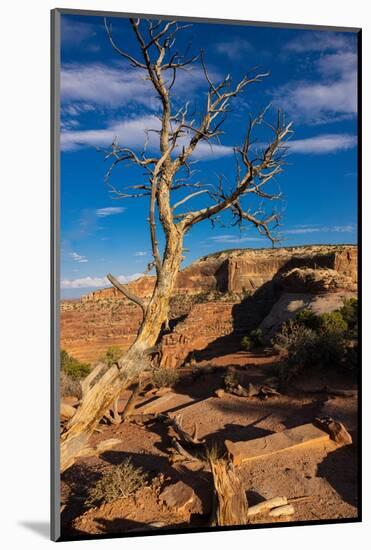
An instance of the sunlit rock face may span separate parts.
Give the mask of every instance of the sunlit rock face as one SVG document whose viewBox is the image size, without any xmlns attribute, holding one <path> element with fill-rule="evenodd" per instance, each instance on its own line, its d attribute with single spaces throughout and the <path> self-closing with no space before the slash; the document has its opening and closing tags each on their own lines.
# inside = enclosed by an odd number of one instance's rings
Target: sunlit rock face
<svg viewBox="0 0 371 550">
<path fill-rule="evenodd" d="M 171 302 L 170 313 L 171 332 L 163 338 L 163 346 L 169 351 L 163 355 L 171 358 L 171 366 L 176 366 L 195 349 L 202 349 L 209 345 L 230 335 L 240 338 L 243 333 L 260 324 L 269 330 L 273 330 L 284 319 L 310 304 L 319 311 L 336 309 L 343 298 L 355 295 L 357 282 L 357 246 L 324 246 L 318 246 L 257 250 L 241 249 L 221 252 L 204 257 L 193 263 L 179 273 Z M 112 344 L 126 350 L 135 339 L 142 317 L 141 310 L 114 288 L 106 288 L 89 293 L 78 300 L 66 300 L 61 302 L 61 347 L 77 358 L 91 362 L 96 361 Z M 143 276 L 128 285 L 132 292 L 147 301 L 151 296 L 155 282 L 152 276 Z"/>
</svg>

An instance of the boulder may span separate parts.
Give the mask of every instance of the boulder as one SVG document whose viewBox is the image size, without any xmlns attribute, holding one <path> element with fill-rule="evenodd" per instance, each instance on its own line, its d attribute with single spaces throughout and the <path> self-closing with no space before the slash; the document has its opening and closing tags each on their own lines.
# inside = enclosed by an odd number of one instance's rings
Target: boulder
<svg viewBox="0 0 371 550">
<path fill-rule="evenodd" d="M 197 497 L 193 489 L 187 485 L 182 481 L 178 481 L 177 483 L 170 485 L 164 489 L 160 495 L 160 500 L 168 507 L 174 510 L 175 513 L 182 514 L 190 511 L 192 504 L 194 504 L 197 499 Z"/>
</svg>

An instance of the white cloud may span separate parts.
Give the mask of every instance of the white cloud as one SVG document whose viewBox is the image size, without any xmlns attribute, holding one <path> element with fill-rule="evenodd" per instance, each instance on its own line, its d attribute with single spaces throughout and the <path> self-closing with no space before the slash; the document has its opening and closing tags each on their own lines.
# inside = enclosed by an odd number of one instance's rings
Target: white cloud
<svg viewBox="0 0 371 550">
<path fill-rule="evenodd" d="M 235 244 L 253 241 L 259 241 L 262 239 L 259 237 L 239 237 L 238 235 L 228 234 L 224 234 L 226 235 L 221 235 L 210 237 L 210 240 L 214 242 L 215 243 L 231 244 Z"/>
<path fill-rule="evenodd" d="M 84 263 L 88 262 L 88 260 L 85 256 L 77 254 L 79 253 L 73 252 L 69 254 L 73 259 L 75 261 L 80 263 Z"/>
<path fill-rule="evenodd" d="M 143 251 L 136 251 L 134 255 L 138 257 L 142 257 L 147 255 L 147 252 Z"/>
<path fill-rule="evenodd" d="M 124 105 L 133 100 L 142 104 L 146 104 L 150 95 L 154 96 L 154 92 L 151 88 L 149 82 L 144 80 L 143 75 L 124 66 L 119 68 L 111 67 L 96 63 L 88 65 L 70 64 L 62 66 L 61 75 L 61 95 L 62 101 L 80 101 L 93 103 L 97 105 L 112 106 Z"/>
<path fill-rule="evenodd" d="M 356 147 L 357 143 L 357 137 L 349 134 L 325 134 L 314 136 L 314 137 L 288 141 L 287 144 L 289 152 L 293 153 L 314 154 L 324 154 L 333 153 L 350 149 Z"/>
<path fill-rule="evenodd" d="M 104 207 L 106 208 L 101 208 L 96 210 L 96 215 L 99 217 L 106 217 L 119 214 L 125 211 L 127 209 L 124 207 Z"/>
<path fill-rule="evenodd" d="M 159 128 L 159 120 L 152 114 L 147 116 L 138 117 L 135 119 L 128 119 L 121 122 L 117 122 L 111 123 L 108 127 L 100 129 L 92 129 L 80 131 L 71 130 L 69 131 L 62 131 L 61 136 L 61 144 L 62 150 L 74 150 L 79 148 L 88 146 L 92 147 L 101 146 L 108 146 L 117 138 L 119 142 L 123 145 L 131 147 L 143 147 L 145 139 L 145 131 L 151 128 Z"/>
<path fill-rule="evenodd" d="M 116 138 L 122 146 L 142 149 L 146 139 L 146 130 L 153 129 L 160 129 L 160 124 L 159 119 L 153 115 L 140 116 L 135 119 L 128 119 L 121 122 L 115 122 L 102 129 L 77 130 L 71 129 L 62 131 L 61 136 L 61 147 L 63 151 L 70 151 L 85 147 L 98 147 L 109 146 Z M 196 150 L 193 155 L 193 159 L 210 159 L 234 154 L 232 149 L 234 148 L 213 143 L 200 142 Z M 156 150 L 158 146 L 158 135 L 150 131 L 148 146 L 148 150 Z M 180 140 L 175 152 L 180 151 L 182 146 L 186 144 L 187 138 L 185 137 Z"/>
<path fill-rule="evenodd" d="M 70 104 L 77 109 L 80 102 L 107 107 L 114 107 L 123 106 L 133 102 L 153 110 L 158 110 L 159 101 L 153 86 L 147 78 L 144 71 L 133 69 L 125 63 L 117 63 L 113 66 L 109 66 L 98 63 L 80 65 L 71 63 L 62 65 L 61 74 L 61 98 L 64 103 Z M 193 65 L 188 71 L 179 71 L 173 90 L 173 94 L 182 97 L 186 94 L 188 100 L 190 95 L 201 86 L 207 88 L 207 84 L 202 68 Z M 209 70 L 211 79 L 217 80 L 219 76 L 215 70 Z M 170 71 L 167 77 L 172 78 Z"/>
<path fill-rule="evenodd" d="M 357 55 L 353 46 L 349 51 L 345 46 L 341 49 L 345 37 L 336 35 L 331 38 L 321 38 L 318 47 L 318 51 L 329 49 L 337 49 L 334 53 L 323 54 L 315 60 L 313 66 L 319 77 L 315 80 L 303 80 L 290 82 L 280 87 L 273 92 L 273 103 L 288 113 L 297 122 L 304 122 L 316 124 L 352 117 L 357 113 Z M 334 48 L 325 48 L 323 43 L 327 41 L 333 44 Z M 334 47 L 337 43 L 340 49 Z M 300 51 L 309 51 L 304 49 Z"/>
<path fill-rule="evenodd" d="M 285 50 L 295 53 L 316 52 L 332 51 L 337 50 L 347 50 L 350 48 L 354 47 L 354 38 L 348 34 L 325 31 L 301 31 L 300 35 L 288 42 L 285 47 Z"/>
<path fill-rule="evenodd" d="M 295 235 L 315 233 L 350 233 L 355 231 L 356 227 L 350 223 L 346 225 L 328 226 L 319 226 L 315 225 L 311 226 L 294 228 L 292 229 L 282 230 L 281 234 L 290 234 Z"/>
<path fill-rule="evenodd" d="M 356 73 L 352 72 L 334 81 L 326 82 L 321 81 L 317 82 L 301 81 L 288 84 L 281 87 L 273 93 L 273 103 L 289 114 L 296 122 L 300 121 L 314 124 L 318 124 L 338 119 L 337 114 L 349 116 L 354 116 L 357 111 L 357 84 Z"/>
<path fill-rule="evenodd" d="M 87 276 L 87 277 L 75 279 L 63 279 L 61 282 L 61 288 L 64 289 L 94 288 L 99 288 L 104 287 L 110 285 L 110 283 L 106 277 L 95 277 Z M 130 282 L 142 276 L 142 273 L 135 273 L 128 276 L 120 275 L 117 279 L 123 284 Z"/>
<path fill-rule="evenodd" d="M 246 54 L 251 52 L 253 48 L 250 43 L 246 40 L 235 37 L 233 40 L 219 42 L 215 45 L 215 49 L 218 53 L 226 56 L 230 59 L 234 60 L 242 57 Z"/>
</svg>

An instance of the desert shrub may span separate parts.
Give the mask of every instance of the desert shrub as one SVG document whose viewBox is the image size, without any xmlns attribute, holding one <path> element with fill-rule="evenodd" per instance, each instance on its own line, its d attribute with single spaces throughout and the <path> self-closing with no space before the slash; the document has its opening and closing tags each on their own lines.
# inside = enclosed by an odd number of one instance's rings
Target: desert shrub
<svg viewBox="0 0 371 550">
<path fill-rule="evenodd" d="M 236 387 L 240 384 L 240 381 L 237 372 L 229 368 L 223 379 L 224 386 L 227 390 L 232 389 Z"/>
<path fill-rule="evenodd" d="M 247 351 L 248 351 L 253 348 L 257 348 L 262 347 L 265 345 L 265 338 L 262 329 L 258 328 L 254 330 L 252 330 L 249 334 L 249 335 L 243 337 L 241 341 L 241 346 L 242 350 Z"/>
<path fill-rule="evenodd" d="M 248 336 L 244 336 L 241 341 L 241 349 L 244 351 L 248 351 L 252 349 L 253 345 L 251 338 Z"/>
<path fill-rule="evenodd" d="M 357 337 L 358 321 L 358 300 L 355 298 L 350 298 L 352 299 L 344 300 L 342 308 L 339 310 L 343 318 L 347 324 L 350 331 Z"/>
<path fill-rule="evenodd" d="M 112 345 L 108 348 L 106 352 L 100 359 L 101 361 L 105 363 L 110 367 L 117 362 L 120 357 L 123 353 L 123 351 L 117 346 Z"/>
<path fill-rule="evenodd" d="M 65 372 L 70 377 L 75 380 L 79 380 L 87 376 L 90 371 L 90 364 L 81 362 L 77 359 L 69 355 L 65 350 L 61 350 L 60 355 L 60 361 L 61 371 Z"/>
<path fill-rule="evenodd" d="M 280 354 L 283 359 L 279 374 L 286 382 L 294 376 L 307 369 L 326 369 L 333 368 L 338 369 L 343 368 L 347 354 L 347 343 L 346 336 L 347 324 L 339 311 L 335 311 L 317 316 L 305 313 L 299 318 L 285 322 L 274 339 L 274 349 Z M 353 357 L 349 360 L 354 362 Z M 312 327 L 308 327 L 307 322 Z M 314 317 L 318 317 L 318 321 Z"/>
<path fill-rule="evenodd" d="M 151 381 L 153 386 L 157 388 L 170 387 L 175 385 L 179 378 L 179 372 L 173 369 L 165 368 L 160 367 L 153 372 L 152 380 Z"/>
<path fill-rule="evenodd" d="M 310 329 L 314 330 L 318 330 L 321 326 L 321 318 L 312 311 L 313 310 L 308 309 L 304 309 L 298 313 L 297 314 L 295 318 L 296 321 L 301 324 Z"/>
<path fill-rule="evenodd" d="M 263 329 L 258 328 L 250 332 L 250 338 L 252 341 L 254 346 L 256 347 L 260 347 L 264 346 L 265 342 L 264 334 L 262 330 Z"/>
<path fill-rule="evenodd" d="M 339 334 L 347 332 L 348 324 L 344 319 L 340 311 L 337 310 L 330 313 L 324 313 L 320 316 L 321 322 L 321 328 L 322 332 L 329 333 L 337 333 Z"/>
<path fill-rule="evenodd" d="M 64 371 L 62 369 L 60 376 L 60 389 L 61 397 L 69 397 L 73 396 L 81 399 L 82 395 L 82 391 L 81 386 L 79 381 L 73 378 Z"/>
<path fill-rule="evenodd" d="M 130 459 L 125 459 L 121 464 L 112 466 L 104 472 L 102 476 L 91 488 L 88 493 L 88 497 L 85 503 L 89 506 L 95 506 L 107 503 L 117 499 L 127 497 L 135 493 L 147 484 L 147 477 L 141 468 L 134 466 Z"/>
</svg>

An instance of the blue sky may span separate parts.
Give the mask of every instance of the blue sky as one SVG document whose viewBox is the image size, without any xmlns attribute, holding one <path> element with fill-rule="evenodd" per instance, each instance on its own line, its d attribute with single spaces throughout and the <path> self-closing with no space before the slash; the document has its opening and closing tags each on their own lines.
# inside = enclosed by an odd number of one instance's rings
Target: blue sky
<svg viewBox="0 0 371 550">
<path fill-rule="evenodd" d="M 232 183 L 235 175 L 233 148 L 241 144 L 249 115 L 255 115 L 270 104 L 269 114 L 279 107 L 293 123 L 294 133 L 290 140 L 285 169 L 272 184 L 271 190 L 280 190 L 285 198 L 276 206 L 282 213 L 280 232 L 282 246 L 322 243 L 355 243 L 357 218 L 357 37 L 355 33 L 268 28 L 237 25 L 196 23 L 178 35 L 177 48 L 197 54 L 202 47 L 209 72 L 216 81 L 229 73 L 234 83 L 254 67 L 271 74 L 263 82 L 249 86 L 234 104 L 219 144 L 210 147 L 204 143 L 196 156 L 197 179 L 216 181 L 219 173 Z M 75 297 L 106 285 L 105 275 L 111 271 L 124 282 L 137 277 L 151 260 L 146 199 L 114 200 L 104 179 L 109 166 L 96 147 L 108 147 L 116 137 L 121 146 L 129 146 L 140 153 L 144 142 L 146 129 L 155 126 L 159 103 L 149 82 L 111 49 L 101 17 L 62 15 L 61 116 L 61 281 L 62 297 Z M 248 247 L 255 248 L 270 247 L 270 242 L 261 237 L 254 228 L 240 229 L 228 226 L 228 213 L 214 229 L 208 221 L 195 226 L 186 237 L 187 254 L 183 266 L 200 257 L 218 250 Z M 174 88 L 174 106 L 189 102 L 197 111 L 202 108 L 207 87 L 201 67 L 197 62 L 191 71 L 181 73 Z M 111 18 L 113 36 L 120 47 L 138 56 L 138 49 L 129 22 L 123 18 Z M 118 188 L 144 182 L 142 173 L 136 169 L 120 166 L 112 173 L 112 183 Z M 267 134 L 261 131 L 257 135 L 258 142 L 264 143 Z M 196 198 L 193 206 L 201 206 L 203 198 Z M 148 147 L 154 149 L 156 144 L 151 140 Z"/>
</svg>

